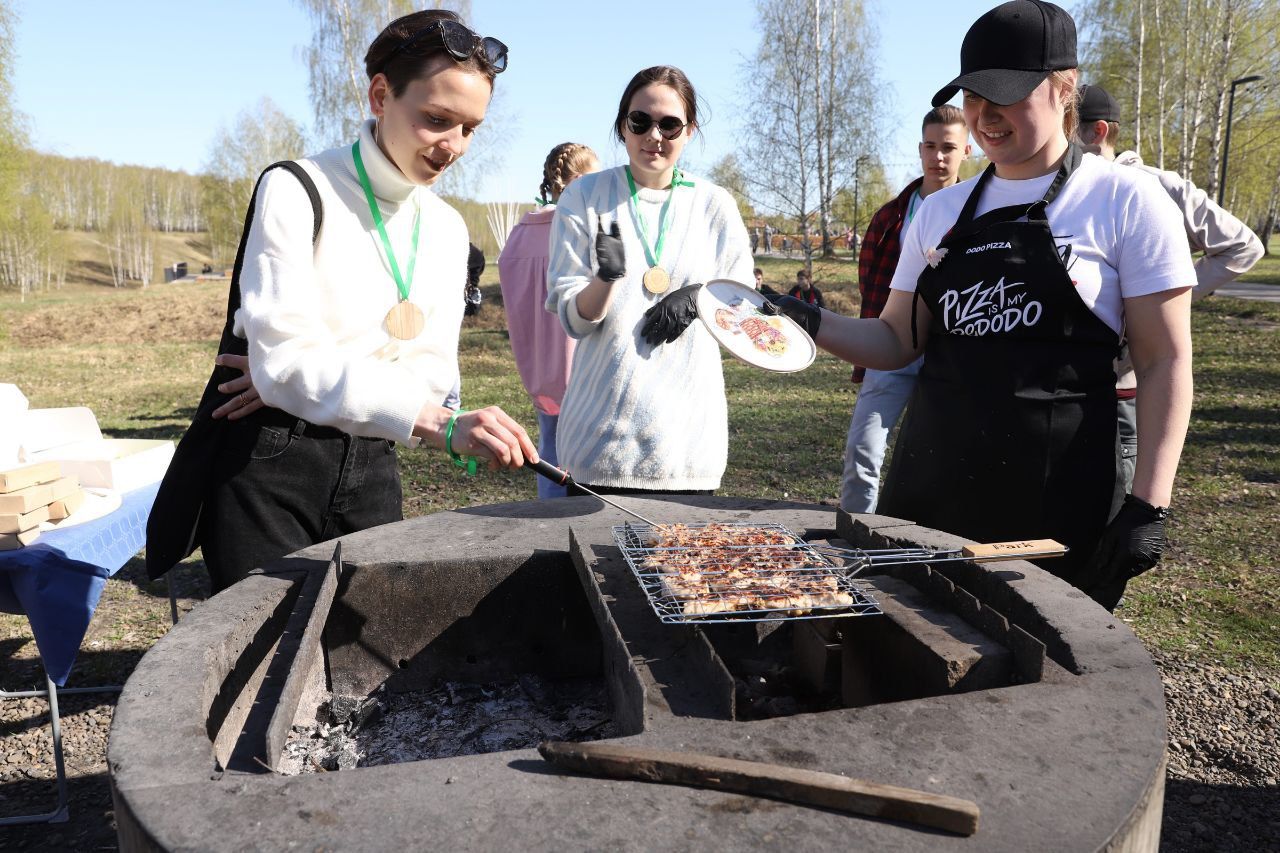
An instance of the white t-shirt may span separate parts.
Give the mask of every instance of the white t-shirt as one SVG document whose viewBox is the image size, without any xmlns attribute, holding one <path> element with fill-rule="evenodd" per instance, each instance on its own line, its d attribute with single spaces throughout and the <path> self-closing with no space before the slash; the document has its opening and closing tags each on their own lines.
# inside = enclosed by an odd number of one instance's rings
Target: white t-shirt
<svg viewBox="0 0 1280 853">
<path fill-rule="evenodd" d="M 1196 278 L 1179 211 L 1152 175 L 1121 167 L 1088 153 L 1046 210 L 1051 230 L 1081 299 L 1100 319 L 1119 334 L 1123 327 L 1123 299 L 1195 285 Z M 900 257 L 890 288 L 913 293 L 930 249 L 934 249 L 955 223 L 978 180 L 974 178 L 928 195 L 904 234 Z M 975 215 L 1009 205 L 1030 203 L 1043 197 L 1056 173 L 1031 179 L 1010 181 L 992 175 L 983 191 Z M 937 268 L 946 270 L 945 256 Z M 959 283 L 961 289 L 973 283 Z"/>
</svg>

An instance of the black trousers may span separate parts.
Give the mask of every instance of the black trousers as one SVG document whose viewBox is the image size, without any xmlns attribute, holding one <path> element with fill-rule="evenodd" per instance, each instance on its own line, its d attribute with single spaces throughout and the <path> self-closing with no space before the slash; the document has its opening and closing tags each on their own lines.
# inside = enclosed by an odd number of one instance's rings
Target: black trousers
<svg viewBox="0 0 1280 853">
<path fill-rule="evenodd" d="M 275 409 L 262 409 L 241 421 L 229 424 L 201 516 L 198 537 L 216 594 L 267 562 L 318 542 L 402 519 L 402 494 L 394 443 L 381 439 L 358 438 L 331 427 L 319 427 Z"/>
</svg>

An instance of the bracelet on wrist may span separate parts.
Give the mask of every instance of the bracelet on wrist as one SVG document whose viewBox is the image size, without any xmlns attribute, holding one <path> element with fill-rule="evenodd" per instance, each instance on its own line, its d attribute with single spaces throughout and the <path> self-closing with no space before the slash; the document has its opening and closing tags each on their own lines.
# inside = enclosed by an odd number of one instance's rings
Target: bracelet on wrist
<svg viewBox="0 0 1280 853">
<path fill-rule="evenodd" d="M 445 448 L 455 465 L 460 468 L 464 468 L 468 476 L 475 476 L 477 468 L 477 460 L 475 456 L 463 457 L 452 449 L 452 438 L 455 424 L 459 416 L 466 413 L 466 410 L 458 409 L 453 412 L 446 428 L 445 437 Z"/>
</svg>

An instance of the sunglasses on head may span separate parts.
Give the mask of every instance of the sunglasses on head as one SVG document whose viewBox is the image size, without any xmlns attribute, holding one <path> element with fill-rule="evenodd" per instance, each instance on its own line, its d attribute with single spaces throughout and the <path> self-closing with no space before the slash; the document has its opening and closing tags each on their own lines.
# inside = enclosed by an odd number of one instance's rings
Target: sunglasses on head
<svg viewBox="0 0 1280 853">
<path fill-rule="evenodd" d="M 639 135 L 646 135 L 656 123 L 661 136 L 668 140 L 675 140 L 686 127 L 686 123 L 673 116 L 668 116 L 656 121 L 649 114 L 642 111 L 633 111 L 627 114 L 627 126 L 632 133 Z"/>
<path fill-rule="evenodd" d="M 507 68 L 508 48 L 504 43 L 492 37 L 482 37 L 466 26 L 456 21 L 445 19 L 436 19 L 429 23 L 393 50 L 384 62 L 383 69 L 397 55 L 426 36 L 438 35 L 442 46 L 456 61 L 465 61 L 477 54 L 497 75 Z"/>
</svg>

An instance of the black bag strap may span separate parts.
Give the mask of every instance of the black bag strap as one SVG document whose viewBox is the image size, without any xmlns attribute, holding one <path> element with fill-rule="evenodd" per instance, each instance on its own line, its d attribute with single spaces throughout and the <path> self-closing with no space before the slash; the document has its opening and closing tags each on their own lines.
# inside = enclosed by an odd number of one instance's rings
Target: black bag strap
<svg viewBox="0 0 1280 853">
<path fill-rule="evenodd" d="M 266 167 L 258 177 L 246 211 L 245 220 L 233 268 L 232 279 L 229 291 L 226 324 L 228 330 L 233 326 L 235 313 L 240 306 L 241 298 L 239 283 L 249 234 L 256 208 L 256 200 L 262 181 L 271 170 L 278 168 L 285 169 L 294 175 L 302 185 L 310 200 L 313 213 L 313 246 L 318 238 L 323 222 L 323 207 L 318 190 L 309 173 L 296 161 L 287 160 L 274 163 Z"/>
</svg>

